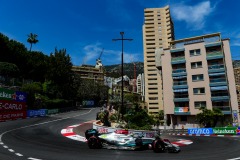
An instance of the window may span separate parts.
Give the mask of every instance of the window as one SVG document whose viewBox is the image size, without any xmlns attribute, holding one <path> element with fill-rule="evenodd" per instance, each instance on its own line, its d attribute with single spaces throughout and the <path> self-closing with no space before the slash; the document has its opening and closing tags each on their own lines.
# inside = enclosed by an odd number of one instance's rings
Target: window
<svg viewBox="0 0 240 160">
<path fill-rule="evenodd" d="M 191 64 L 191 68 L 193 69 L 198 68 L 202 68 L 202 62 L 194 62 L 192 63 Z"/>
<path fill-rule="evenodd" d="M 200 55 L 200 49 L 195 49 L 197 50 L 190 50 L 190 56 L 195 56 Z"/>
<path fill-rule="evenodd" d="M 193 88 L 194 95 L 200 94 L 204 94 L 205 92 L 205 88 Z"/>
<path fill-rule="evenodd" d="M 206 101 L 198 101 L 194 102 L 194 105 L 196 109 L 198 109 L 202 107 L 206 108 Z"/>
<path fill-rule="evenodd" d="M 149 97 L 149 100 L 158 100 L 158 97 Z"/>
<path fill-rule="evenodd" d="M 192 81 L 203 81 L 204 80 L 203 75 L 204 74 L 200 74 L 198 75 L 192 75 Z"/>
</svg>

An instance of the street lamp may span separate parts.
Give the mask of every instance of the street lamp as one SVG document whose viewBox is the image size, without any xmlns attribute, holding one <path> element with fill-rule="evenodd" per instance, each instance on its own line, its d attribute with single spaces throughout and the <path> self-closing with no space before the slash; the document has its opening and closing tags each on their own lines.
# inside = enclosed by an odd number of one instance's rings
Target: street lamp
<svg viewBox="0 0 240 160">
<path fill-rule="evenodd" d="M 133 39 L 129 39 L 123 38 L 124 32 L 120 32 L 121 38 L 119 39 L 112 39 L 112 41 L 116 41 L 121 40 L 122 41 L 122 53 L 121 57 L 122 63 L 121 61 L 122 64 L 121 69 L 122 83 L 121 89 L 122 97 L 120 98 L 122 98 L 121 102 L 121 106 L 119 110 L 119 115 L 120 115 L 121 110 L 123 107 L 124 100 L 123 96 L 124 98 L 123 91 L 123 51 L 124 45 L 123 44 L 125 43 L 123 43 L 125 40 L 130 41 L 134 40 Z M 118 117 L 119 120 L 119 116 Z"/>
</svg>

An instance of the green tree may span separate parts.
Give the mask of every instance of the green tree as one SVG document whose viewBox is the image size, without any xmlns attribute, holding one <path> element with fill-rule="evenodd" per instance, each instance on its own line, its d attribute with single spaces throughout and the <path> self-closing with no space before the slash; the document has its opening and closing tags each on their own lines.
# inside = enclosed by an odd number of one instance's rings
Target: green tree
<svg viewBox="0 0 240 160">
<path fill-rule="evenodd" d="M 44 82 L 47 74 L 48 67 L 48 63 L 49 57 L 41 52 L 32 51 L 31 53 L 27 55 L 27 59 L 28 59 L 26 66 L 27 66 L 25 70 L 26 74 L 25 78 L 31 79 L 35 81 Z"/>
<path fill-rule="evenodd" d="M 0 75 L 8 77 L 15 77 L 19 76 L 19 69 L 15 64 L 4 62 L 0 62 Z"/>
<path fill-rule="evenodd" d="M 59 50 L 55 49 L 55 53 L 51 53 L 48 62 L 48 69 L 46 79 L 48 81 L 52 83 L 48 85 L 54 90 L 51 90 L 55 92 L 52 94 L 56 96 L 56 98 L 70 99 L 74 96 L 72 90 L 73 92 L 73 83 L 74 73 L 72 70 L 72 64 L 70 56 L 67 54 L 66 49 L 63 49 Z"/>
<path fill-rule="evenodd" d="M 217 123 L 217 122 L 221 121 L 221 120 L 224 116 L 220 109 L 214 108 L 213 109 L 213 110 L 208 109 L 204 107 L 200 108 L 201 112 L 196 115 L 196 119 L 199 123 L 200 124 L 205 127 L 207 128 L 210 127 L 215 127 Z"/>
<path fill-rule="evenodd" d="M 30 43 L 30 47 L 29 51 L 31 51 L 32 47 L 32 44 L 35 44 L 40 41 L 37 39 L 38 35 L 36 34 L 30 33 L 28 36 L 27 42 Z"/>
<path fill-rule="evenodd" d="M 125 120 L 127 123 L 127 128 L 136 129 L 144 130 L 148 130 L 152 129 L 152 126 L 154 123 L 153 117 L 148 114 L 146 110 L 142 109 L 141 107 L 136 104 L 134 108 L 131 109 L 128 113 L 124 115 Z"/>
<path fill-rule="evenodd" d="M 35 106 L 34 105 L 36 97 L 35 97 L 37 94 L 41 94 L 43 90 L 42 88 L 42 84 L 38 82 L 33 82 L 35 83 L 28 84 L 24 84 L 22 87 L 22 91 L 25 91 L 27 94 L 27 101 L 28 109 L 35 109 Z"/>
</svg>

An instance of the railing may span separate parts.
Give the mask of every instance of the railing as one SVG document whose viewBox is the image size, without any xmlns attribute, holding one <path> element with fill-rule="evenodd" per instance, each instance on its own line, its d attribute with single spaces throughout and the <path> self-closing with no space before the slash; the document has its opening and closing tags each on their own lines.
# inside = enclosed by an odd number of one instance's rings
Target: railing
<svg viewBox="0 0 240 160">
<path fill-rule="evenodd" d="M 171 61 L 180 61 L 185 60 L 185 57 L 184 56 L 181 56 L 177 57 L 173 57 L 172 56 Z"/>
<path fill-rule="evenodd" d="M 188 98 L 188 94 L 174 94 L 174 98 Z"/>
<path fill-rule="evenodd" d="M 222 111 L 231 111 L 230 106 L 213 106 L 213 108 L 217 108 L 221 110 Z"/>
<path fill-rule="evenodd" d="M 174 82 L 173 85 L 187 85 L 187 81 L 177 81 L 179 82 Z"/>
<path fill-rule="evenodd" d="M 214 65 L 208 66 L 208 68 L 209 70 L 214 69 L 224 69 L 224 65 L 222 64 L 216 64 L 218 65 Z"/>
<path fill-rule="evenodd" d="M 186 71 L 186 69 L 176 69 L 171 72 L 173 73 L 185 73 Z"/>
<path fill-rule="evenodd" d="M 216 93 L 212 93 L 211 96 L 213 97 L 217 97 L 228 96 L 230 95 L 226 92 L 227 93 L 218 92 Z"/>
<path fill-rule="evenodd" d="M 218 78 L 214 79 L 210 79 L 210 83 L 224 82 L 226 82 L 226 78 Z"/>
</svg>

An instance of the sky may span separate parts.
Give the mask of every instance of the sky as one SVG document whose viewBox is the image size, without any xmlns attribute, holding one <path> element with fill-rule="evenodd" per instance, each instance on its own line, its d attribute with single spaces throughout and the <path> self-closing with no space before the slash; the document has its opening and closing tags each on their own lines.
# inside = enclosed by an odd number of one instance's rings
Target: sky
<svg viewBox="0 0 240 160">
<path fill-rule="evenodd" d="M 112 39 L 117 39 L 121 38 L 120 32 L 124 32 L 124 38 L 134 39 L 131 41 L 124 41 L 124 63 L 143 62 L 143 47 L 142 26 L 144 22 L 144 8 L 156 8 L 170 6 L 170 12 L 174 23 L 175 39 L 180 39 L 219 32 L 221 33 L 222 38 L 230 38 L 230 45 L 233 60 L 240 59 L 240 18 L 239 14 L 240 0 L 0 0 L 0 32 L 12 39 L 24 44 L 29 49 L 30 45 L 27 41 L 28 35 L 31 33 L 37 34 L 39 42 L 32 47 L 32 51 L 40 51 L 47 55 L 54 53 L 55 49 L 65 49 L 70 56 L 73 64 L 78 66 L 83 64 L 94 65 L 102 52 L 101 58 L 103 65 L 121 64 L 122 42 L 118 41 L 113 42 Z"/>
</svg>

